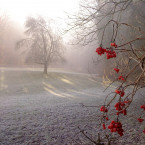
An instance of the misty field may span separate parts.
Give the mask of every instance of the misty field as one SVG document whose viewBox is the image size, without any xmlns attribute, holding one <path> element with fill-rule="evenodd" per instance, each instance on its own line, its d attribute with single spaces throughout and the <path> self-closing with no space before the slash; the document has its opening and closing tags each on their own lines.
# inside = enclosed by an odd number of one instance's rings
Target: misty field
<svg viewBox="0 0 145 145">
<path fill-rule="evenodd" d="M 99 121 L 97 118 L 97 113 L 99 114 L 98 107 L 83 107 L 82 103 L 88 106 L 97 106 L 103 103 L 105 97 L 114 87 L 109 88 L 106 92 L 103 92 L 106 86 L 103 86 L 99 77 L 95 81 L 91 75 L 87 74 L 72 73 L 68 72 L 55 70 L 48 73 L 48 75 L 43 75 L 41 71 L 14 69 L 0 69 L 0 144 L 5 145 L 52 145 L 56 145 L 87 144 L 91 145 L 86 138 L 80 133 L 79 127 L 87 131 L 90 136 L 95 139 L 97 138 L 98 127 Z M 136 140 L 136 135 L 132 134 L 131 140 Z M 132 132 L 128 127 L 128 133 L 129 137 Z M 136 129 L 135 123 L 130 123 L 135 127 L 132 129 Z M 123 145 L 125 140 L 119 144 Z M 140 141 L 143 140 L 141 135 L 140 137 Z M 127 138 L 128 136 L 124 137 Z"/>
</svg>

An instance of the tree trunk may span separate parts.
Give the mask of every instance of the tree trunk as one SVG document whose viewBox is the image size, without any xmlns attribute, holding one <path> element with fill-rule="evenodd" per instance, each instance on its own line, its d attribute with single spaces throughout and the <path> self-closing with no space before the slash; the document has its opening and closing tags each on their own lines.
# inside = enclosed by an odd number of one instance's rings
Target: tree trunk
<svg viewBox="0 0 145 145">
<path fill-rule="evenodd" d="M 44 65 L 44 72 L 42 73 L 47 74 L 47 62 L 45 62 Z"/>
</svg>

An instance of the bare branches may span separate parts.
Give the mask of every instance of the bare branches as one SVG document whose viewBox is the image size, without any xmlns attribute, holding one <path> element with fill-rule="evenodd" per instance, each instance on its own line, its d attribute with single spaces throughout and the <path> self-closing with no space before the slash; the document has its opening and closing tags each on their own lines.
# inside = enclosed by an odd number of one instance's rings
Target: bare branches
<svg viewBox="0 0 145 145">
<path fill-rule="evenodd" d="M 95 51 L 100 55 L 105 55 L 107 56 L 102 58 L 105 62 L 104 68 L 108 70 L 108 77 L 110 69 L 112 73 L 110 80 L 114 80 L 106 89 L 112 84 L 115 83 L 115 90 L 106 96 L 104 103 L 100 109 L 103 113 L 100 119 L 104 130 L 107 128 L 105 126 L 107 123 L 106 117 L 107 119 L 110 114 L 114 117 L 113 121 L 122 125 L 119 121 L 122 115 L 127 115 L 127 110 L 132 102 L 135 95 L 141 88 L 145 87 L 145 43 L 144 20 L 144 16 L 140 15 L 140 13 L 136 13 L 133 8 L 136 6 L 141 7 L 142 1 L 126 0 L 92 0 L 86 1 L 81 5 L 81 11 L 76 15 L 69 17 L 71 20 L 70 29 L 67 31 L 72 31 L 76 34 L 77 42 L 85 45 L 94 42 L 95 44 L 98 43 L 98 47 Z M 84 131 L 81 131 L 83 135 L 96 145 L 96 142 L 87 136 Z M 122 137 L 123 133 L 123 130 L 119 131 L 115 129 L 115 131 L 111 128 L 111 132 L 118 132 Z M 95 106 L 87 106 L 90 107 L 99 107 L 94 105 Z M 107 60 L 113 58 L 111 61 Z M 114 71 L 117 71 L 116 75 Z M 115 109 L 111 109 L 115 106 Z"/>
</svg>

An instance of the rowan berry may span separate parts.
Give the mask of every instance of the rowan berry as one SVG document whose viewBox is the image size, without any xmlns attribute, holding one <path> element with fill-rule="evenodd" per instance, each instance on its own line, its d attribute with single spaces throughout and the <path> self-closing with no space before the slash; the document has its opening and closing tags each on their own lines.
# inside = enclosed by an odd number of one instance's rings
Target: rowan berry
<svg viewBox="0 0 145 145">
<path fill-rule="evenodd" d="M 99 54 L 97 55 L 101 55 L 100 56 L 106 52 L 106 49 L 102 48 L 103 47 L 98 47 L 96 50 L 96 52 Z"/>
<path fill-rule="evenodd" d="M 124 91 L 116 90 L 114 91 L 122 97 L 126 94 L 125 93 Z"/>
<path fill-rule="evenodd" d="M 141 123 L 145 120 L 141 118 L 138 118 L 138 121 Z"/>
<path fill-rule="evenodd" d="M 106 118 L 107 122 L 109 119 L 107 116 Z"/>
<path fill-rule="evenodd" d="M 145 110 L 145 105 L 141 105 L 140 108 Z"/>
<path fill-rule="evenodd" d="M 116 49 L 117 47 L 116 43 L 111 43 L 111 46 L 115 47 Z"/>
<path fill-rule="evenodd" d="M 114 68 L 114 70 L 118 73 L 120 70 L 118 68 Z"/>
<path fill-rule="evenodd" d="M 101 106 L 100 111 L 103 112 L 108 112 L 108 110 L 109 109 L 105 108 L 105 106 Z"/>
<path fill-rule="evenodd" d="M 117 132 L 121 137 L 123 134 L 124 130 L 122 128 L 122 124 L 119 122 L 115 122 L 113 119 L 108 127 L 109 128 L 111 132 Z"/>
<path fill-rule="evenodd" d="M 115 57 L 116 57 L 116 52 L 115 51 L 107 50 L 106 51 L 107 60 L 108 59 Z"/>
<path fill-rule="evenodd" d="M 103 126 L 102 124 L 104 131 L 106 128 L 106 127 L 104 123 L 103 122 Z"/>
<path fill-rule="evenodd" d="M 118 80 L 122 80 L 125 81 L 125 79 L 122 75 L 118 77 Z"/>
</svg>

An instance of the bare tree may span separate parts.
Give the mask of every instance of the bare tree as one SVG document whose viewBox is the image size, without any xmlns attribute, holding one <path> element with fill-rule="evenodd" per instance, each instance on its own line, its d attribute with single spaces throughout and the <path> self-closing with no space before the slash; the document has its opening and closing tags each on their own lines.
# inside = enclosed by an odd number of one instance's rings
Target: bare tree
<svg viewBox="0 0 145 145">
<path fill-rule="evenodd" d="M 17 47 L 19 48 L 23 46 L 26 46 L 28 49 L 26 51 L 28 55 L 28 57 L 31 57 L 35 63 L 42 64 L 44 65 L 44 74 L 47 74 L 47 68 L 51 61 L 55 59 L 53 58 L 62 58 L 63 50 L 64 46 L 63 43 L 62 38 L 58 33 L 54 32 L 52 27 L 51 26 L 51 20 L 46 21 L 43 17 L 33 18 L 34 17 L 29 17 L 26 21 L 25 28 L 26 26 L 26 30 L 25 33 L 27 37 L 21 40 L 17 43 Z"/>
</svg>

